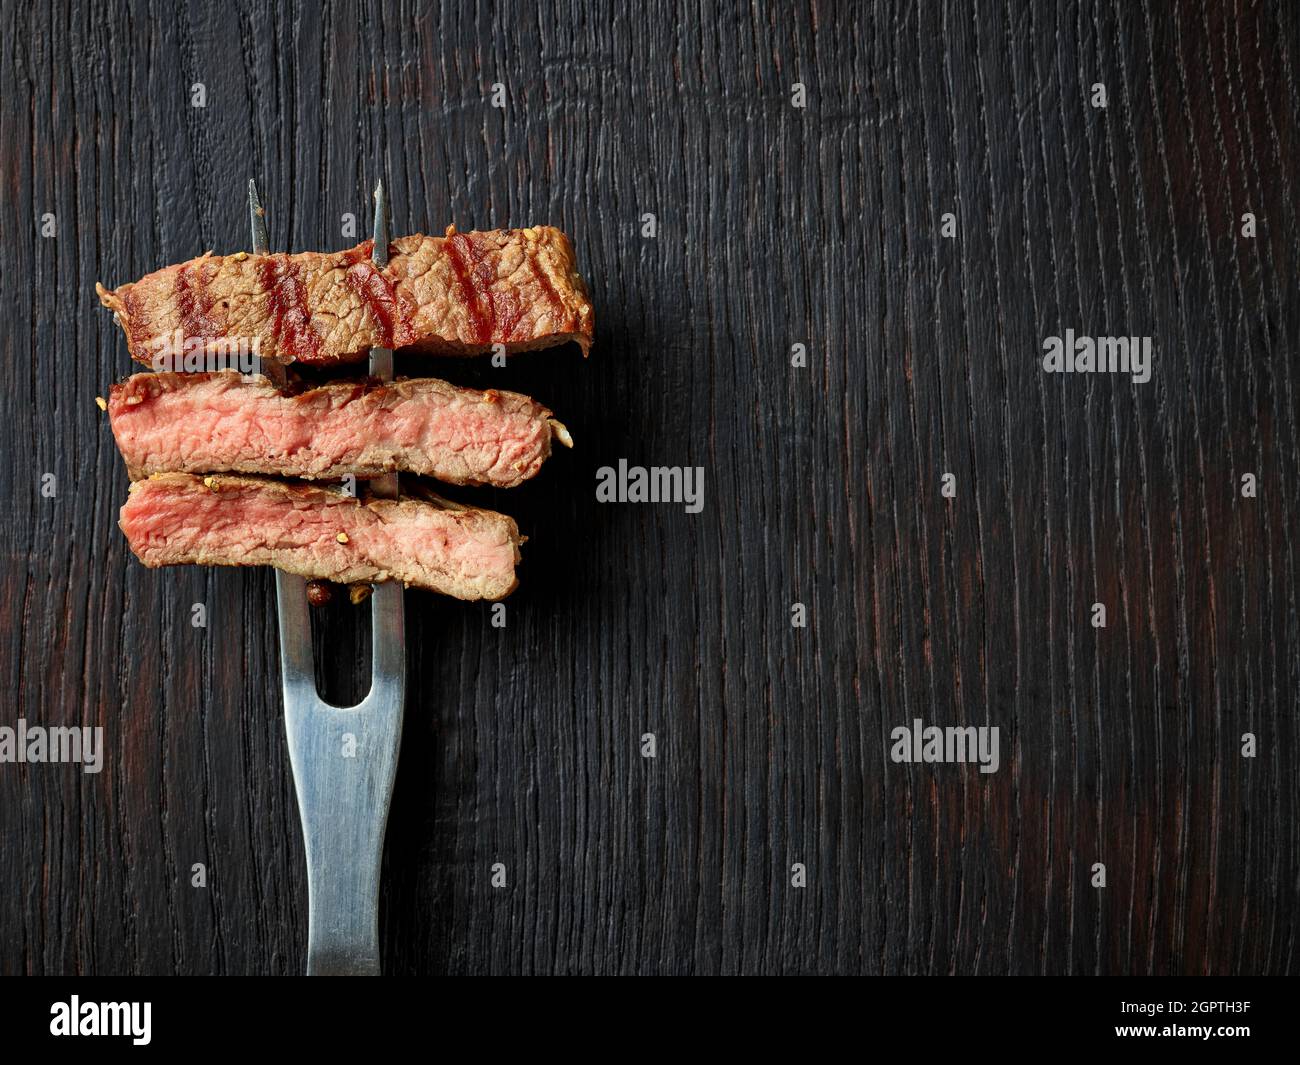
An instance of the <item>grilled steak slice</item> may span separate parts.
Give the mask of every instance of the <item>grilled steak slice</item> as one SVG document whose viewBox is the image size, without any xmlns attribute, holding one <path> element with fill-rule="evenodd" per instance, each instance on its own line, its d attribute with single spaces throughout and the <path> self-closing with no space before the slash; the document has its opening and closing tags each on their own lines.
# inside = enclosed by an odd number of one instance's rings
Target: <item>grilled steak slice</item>
<svg viewBox="0 0 1300 1065">
<path fill-rule="evenodd" d="M 333 383 L 295 395 L 284 394 L 264 378 L 245 378 L 233 371 L 205 374 L 141 373 L 112 388 L 108 404 L 113 432 L 132 478 L 162 472 L 227 472 L 262 473 L 310 479 L 377 476 L 395 470 L 427 475 L 449 483 L 513 487 L 536 474 L 549 454 L 553 435 L 571 446 L 568 433 L 546 408 L 520 393 L 464 389 L 436 379 L 409 379 L 382 386 L 374 381 Z"/>
<path fill-rule="evenodd" d="M 361 501 L 327 489 L 248 477 L 215 475 L 204 478 L 172 472 L 133 483 L 118 521 L 133 551 L 146 566 L 199 565 L 267 565 L 302 576 L 347 583 L 395 580 L 467 600 L 504 598 L 517 586 L 514 570 L 522 541 L 514 520 L 494 512 L 406 499 Z"/>
<path fill-rule="evenodd" d="M 371 242 L 334 253 L 208 255 L 164 269 L 112 291 L 96 285 L 102 304 L 111 310 L 127 335 L 131 357 L 158 368 L 181 369 L 155 361 L 166 352 L 174 359 L 197 340 L 205 346 L 234 341 L 257 342 L 260 355 L 307 364 L 328 364 L 360 360 L 371 347 L 413 347 L 438 354 L 476 355 L 502 343 L 511 352 L 577 341 L 587 353 L 595 321 L 584 284 L 577 271 L 572 246 L 562 231 L 549 227 L 534 228 L 458 234 L 450 228 L 446 237 L 412 235 L 392 241 L 388 266 L 378 269 L 371 261 Z"/>
</svg>

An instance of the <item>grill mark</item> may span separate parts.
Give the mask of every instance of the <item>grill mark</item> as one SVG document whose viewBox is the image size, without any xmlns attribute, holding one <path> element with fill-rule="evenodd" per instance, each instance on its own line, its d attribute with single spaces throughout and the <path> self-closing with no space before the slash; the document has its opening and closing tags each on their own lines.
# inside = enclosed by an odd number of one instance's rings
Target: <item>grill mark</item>
<svg viewBox="0 0 1300 1065">
<path fill-rule="evenodd" d="M 182 265 L 177 269 L 173 291 L 173 296 L 180 315 L 182 335 L 183 340 L 189 336 L 189 323 L 193 317 L 194 307 L 193 295 L 190 291 L 188 281 L 189 265 Z"/>
<path fill-rule="evenodd" d="M 490 297 L 495 327 L 496 339 L 503 342 L 508 342 L 515 339 L 515 329 L 524 316 L 525 304 L 513 291 L 507 290 L 499 292 L 491 292 Z"/>
<path fill-rule="evenodd" d="M 177 269 L 173 295 L 181 318 L 182 340 L 198 339 L 203 341 L 206 346 L 219 332 L 211 317 L 213 302 L 201 262 L 195 266 L 193 277 L 191 273 L 191 264 L 184 264 Z"/>
<path fill-rule="evenodd" d="M 391 348 L 400 345 L 406 332 L 403 309 L 399 303 L 391 280 L 369 260 L 355 262 L 345 271 L 345 279 L 348 285 L 362 300 L 378 328 L 383 342 L 381 346 Z"/>
<path fill-rule="evenodd" d="M 462 302 L 467 314 L 472 333 L 471 341 L 482 346 L 491 342 L 493 333 L 492 323 L 482 311 L 479 302 L 479 294 L 472 277 L 470 262 L 477 263 L 474 245 L 465 234 L 457 234 L 446 239 L 444 244 L 452 270 L 462 290 Z"/>
<path fill-rule="evenodd" d="M 549 277 L 539 264 L 537 256 L 526 254 L 525 258 L 534 277 L 546 295 L 547 300 L 553 309 L 556 317 L 556 325 L 568 323 L 568 308 L 562 298 L 554 287 Z"/>
<path fill-rule="evenodd" d="M 125 286 L 121 292 L 121 296 L 126 322 L 126 329 L 129 348 L 133 354 L 146 338 L 141 301 L 134 295 L 134 286 Z"/>
<path fill-rule="evenodd" d="M 264 256 L 259 260 L 257 272 L 260 285 L 266 293 L 272 321 L 271 336 L 274 353 L 288 361 L 303 354 L 314 355 L 319 352 L 320 338 L 311 325 L 311 318 L 306 299 L 306 292 L 302 280 L 302 267 L 287 257 Z M 277 258 L 283 260 L 283 269 L 278 268 Z M 288 352 L 280 351 L 282 345 Z"/>
</svg>

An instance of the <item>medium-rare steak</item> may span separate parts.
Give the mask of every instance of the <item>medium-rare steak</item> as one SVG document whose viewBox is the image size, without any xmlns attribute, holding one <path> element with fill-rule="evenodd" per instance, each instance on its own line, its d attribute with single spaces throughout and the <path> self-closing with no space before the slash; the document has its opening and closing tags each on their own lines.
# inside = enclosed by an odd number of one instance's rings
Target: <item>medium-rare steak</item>
<svg viewBox="0 0 1300 1065">
<path fill-rule="evenodd" d="M 323 488 L 241 476 L 213 475 L 205 478 L 171 472 L 133 483 L 118 522 L 132 550 L 146 566 L 199 565 L 267 565 L 307 577 L 349 583 L 395 580 L 467 600 L 503 598 L 515 588 L 521 538 L 514 520 L 495 512 L 408 499 L 363 501 Z"/>
<path fill-rule="evenodd" d="M 436 379 L 407 379 L 383 386 L 374 381 L 333 383 L 294 395 L 283 393 L 263 377 L 245 378 L 232 371 L 205 374 L 137 373 L 111 390 L 107 408 L 118 445 L 132 478 L 163 472 L 227 472 L 260 473 L 311 479 L 376 476 L 396 470 L 426 475 L 451 483 L 513 487 L 536 474 L 550 453 L 553 435 L 571 447 L 569 434 L 544 406 L 518 393 L 462 389 Z"/>
<path fill-rule="evenodd" d="M 208 255 L 163 269 L 112 291 L 96 285 L 102 304 L 114 312 L 127 337 L 132 358 L 151 365 L 162 352 L 180 352 L 193 340 L 208 345 L 234 340 L 256 343 L 258 354 L 306 364 L 327 364 L 359 360 L 373 347 L 412 347 L 439 354 L 476 355 L 502 343 L 511 352 L 577 341 L 586 353 L 593 338 L 594 318 L 586 288 L 577 271 L 571 243 L 562 231 L 548 227 L 457 234 L 452 226 L 445 237 L 411 235 L 391 241 L 389 265 L 379 268 L 371 260 L 371 241 L 336 253 Z"/>
</svg>

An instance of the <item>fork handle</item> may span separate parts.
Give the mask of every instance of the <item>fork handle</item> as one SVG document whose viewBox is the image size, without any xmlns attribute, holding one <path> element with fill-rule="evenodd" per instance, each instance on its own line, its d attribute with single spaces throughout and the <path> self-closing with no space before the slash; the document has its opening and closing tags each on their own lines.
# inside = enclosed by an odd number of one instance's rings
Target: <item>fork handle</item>
<svg viewBox="0 0 1300 1065">
<path fill-rule="evenodd" d="M 396 670 L 386 659 L 402 649 L 402 586 L 381 584 L 372 595 L 373 666 L 371 692 L 353 708 L 338 708 L 322 702 L 315 689 L 305 581 L 281 574 L 281 636 L 287 739 L 305 841 L 309 904 L 308 975 L 378 975 L 380 970 L 378 942 L 378 901 L 382 848 L 400 744 L 404 694 L 404 669 Z"/>
</svg>

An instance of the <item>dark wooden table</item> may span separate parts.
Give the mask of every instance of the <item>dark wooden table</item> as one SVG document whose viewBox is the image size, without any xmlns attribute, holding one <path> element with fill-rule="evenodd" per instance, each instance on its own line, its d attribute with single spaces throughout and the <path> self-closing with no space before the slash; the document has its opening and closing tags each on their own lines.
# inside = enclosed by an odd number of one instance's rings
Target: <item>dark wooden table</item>
<svg viewBox="0 0 1300 1065">
<path fill-rule="evenodd" d="M 366 221 L 375 179 L 388 180 L 397 232 L 554 223 L 571 233 L 597 309 L 597 347 L 523 355 L 504 368 L 426 360 L 404 369 L 529 392 L 555 408 L 578 442 L 523 489 L 459 495 L 515 515 L 530 540 L 505 629 L 492 628 L 490 608 L 407 593 L 411 695 L 386 854 L 381 939 L 391 973 L 1279 973 L 1296 971 L 1300 869 L 1300 556 L 1300 306 L 1300 36 L 1295 5 L 1282 2 L 720 4 L 457 4 L 28 4 L 4 0 L 0 44 L 4 333 L 0 724 L 102 725 L 108 752 L 98 776 L 67 765 L 0 764 L 0 970 L 11 973 L 299 973 L 306 953 L 304 860 L 281 722 L 273 585 L 269 572 L 142 569 L 114 525 L 128 482 L 95 397 L 131 370 L 123 339 L 92 290 L 204 252 L 246 247 L 245 181 L 260 179 L 275 249 L 344 248 L 343 215 Z M 890 732 L 913 721 L 1000 727 L 1002 766 L 895 764 Z M 1043 341 L 1064 333 L 1153 337 L 1153 378 L 1044 373 Z M 596 469 L 618 462 L 704 467 L 706 507 L 597 503 Z M 321 619 L 322 683 L 337 700 L 361 694 L 367 633 L 339 606 Z"/>
</svg>

